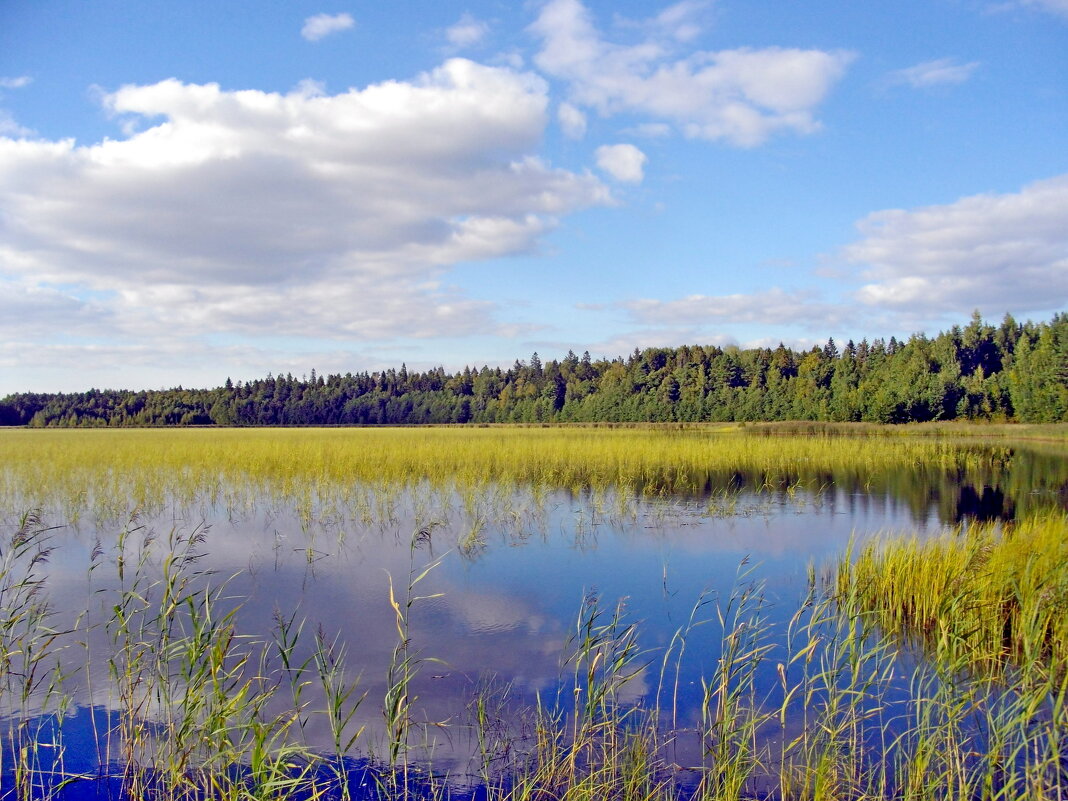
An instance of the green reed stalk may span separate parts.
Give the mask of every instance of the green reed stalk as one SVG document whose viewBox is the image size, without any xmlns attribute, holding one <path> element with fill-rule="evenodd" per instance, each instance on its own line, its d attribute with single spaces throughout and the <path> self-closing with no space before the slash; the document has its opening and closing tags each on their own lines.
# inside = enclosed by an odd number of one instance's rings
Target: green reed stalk
<svg viewBox="0 0 1068 801">
<path fill-rule="evenodd" d="M 392 576 L 389 576 L 389 602 L 395 616 L 397 639 L 387 671 L 387 685 L 383 700 L 383 712 L 387 729 L 387 744 L 389 772 L 386 786 L 390 793 L 402 792 L 406 796 L 410 789 L 410 763 L 409 758 L 410 734 L 414 724 L 413 711 L 417 696 L 411 695 L 412 683 L 427 662 L 441 662 L 434 657 L 424 657 L 412 647 L 410 622 L 413 609 L 419 603 L 441 597 L 441 593 L 418 595 L 417 588 L 441 562 L 443 557 L 433 558 L 423 566 L 417 565 L 417 550 L 431 543 L 431 531 L 422 528 L 412 536 L 409 548 L 409 570 L 402 600 L 397 599 Z M 395 785 L 399 775 L 400 786 Z"/>
</svg>

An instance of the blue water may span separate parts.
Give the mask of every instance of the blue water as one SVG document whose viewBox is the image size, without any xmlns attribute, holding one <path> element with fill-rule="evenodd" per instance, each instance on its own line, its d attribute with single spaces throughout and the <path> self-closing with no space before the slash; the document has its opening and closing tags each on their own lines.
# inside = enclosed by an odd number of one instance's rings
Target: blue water
<svg viewBox="0 0 1068 801">
<path fill-rule="evenodd" d="M 412 498 L 399 502 L 394 519 L 369 522 L 343 516 L 313 522 L 275 503 L 237 515 L 210 508 L 188 509 L 137 522 L 131 543 L 155 534 L 142 575 L 149 583 L 161 574 L 170 536 L 204 533 L 197 560 L 188 567 L 192 588 L 216 587 L 218 614 L 234 609 L 236 632 L 251 643 L 269 642 L 280 615 L 304 625 L 295 659 L 308 659 L 316 631 L 336 645 L 345 679 L 367 694 L 350 725 L 366 727 L 350 769 L 364 781 L 386 742 L 382 710 L 389 664 L 399 643 L 396 616 L 389 603 L 390 585 L 401 604 L 409 577 L 430 569 L 416 587 L 407 619 L 408 652 L 418 660 L 411 690 L 415 720 L 425 722 L 413 760 L 432 752 L 433 765 L 464 786 L 474 769 L 469 703 L 479 688 L 496 687 L 502 726 L 521 735 L 533 706 L 571 697 L 571 667 L 565 664 L 580 612 L 594 600 L 606 619 L 618 608 L 622 625 L 636 623 L 641 667 L 619 696 L 626 703 L 674 710 L 674 723 L 683 731 L 696 725 L 704 682 L 715 673 L 723 631 L 718 615 L 734 610 L 739 593 L 750 592 L 750 607 L 773 646 L 759 675 L 762 693 L 774 694 L 777 662 L 787 660 L 784 633 L 811 583 L 850 547 L 882 533 L 908 531 L 925 537 L 945 530 L 945 499 L 930 491 L 926 501 L 834 487 L 819 493 L 740 494 L 710 506 L 709 499 L 666 499 L 602 508 L 602 499 L 560 492 L 535 500 L 516 495 L 510 518 L 501 508 L 478 525 L 455 503 L 427 510 Z M 37 693 L 24 705 L 2 694 L 8 737 L 22 719 L 35 721 L 37 743 L 62 743 L 66 774 L 112 777 L 75 782 L 63 790 L 63 798 L 107 797 L 118 792 L 117 766 L 106 746 L 119 701 L 106 664 L 115 647 L 106 624 L 118 593 L 116 538 L 124 523 L 112 521 L 63 527 L 51 534 L 49 560 L 38 567 L 53 614 L 49 623 L 62 634 L 51 657 L 65 675 L 60 692 L 46 702 L 65 706 L 58 718 Z M 324 716 L 309 714 L 301 737 L 310 745 L 328 752 L 330 739 Z M 982 488 L 965 493 L 972 508 L 1007 508 L 1004 495 Z M 680 764 L 701 759 L 697 743 L 679 737 L 676 756 Z M 664 670 L 664 650 L 685 631 L 685 651 L 673 651 Z M 6 758 L 2 790 L 14 793 Z M 135 547 L 127 547 L 126 570 L 131 572 Z M 308 688 L 309 709 L 320 699 Z"/>
</svg>

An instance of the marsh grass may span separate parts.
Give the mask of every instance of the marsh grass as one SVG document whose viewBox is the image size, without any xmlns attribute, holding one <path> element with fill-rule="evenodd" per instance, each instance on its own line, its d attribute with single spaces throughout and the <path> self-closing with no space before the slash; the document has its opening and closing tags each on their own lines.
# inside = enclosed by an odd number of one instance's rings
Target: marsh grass
<svg viewBox="0 0 1068 801">
<path fill-rule="evenodd" d="M 465 719 L 427 719 L 415 689 L 422 669 L 436 657 L 421 650 L 412 613 L 437 594 L 423 588 L 440 560 L 430 551 L 435 537 L 452 530 L 460 557 L 476 559 L 491 528 L 528 532 L 562 490 L 583 508 L 582 527 L 676 519 L 697 494 L 709 515 L 738 515 L 744 482 L 788 504 L 839 481 L 891 486 L 913 467 L 982 480 L 1012 459 L 1011 448 L 974 448 L 930 438 L 759 435 L 691 429 L 586 429 L 576 428 L 245 431 L 4 431 L 3 504 L 39 501 L 55 516 L 124 519 L 114 546 L 92 548 L 86 609 L 61 625 L 50 603 L 46 578 L 56 534 L 39 513 L 19 517 L 0 544 L 0 702 L 3 712 L 0 797 L 60 799 L 71 784 L 93 782 L 129 799 L 445 798 L 473 793 L 486 801 L 807 799 L 990 799 L 1068 798 L 1068 526 L 1063 513 L 1031 516 L 1011 525 L 971 524 L 933 541 L 894 539 L 846 556 L 826 580 L 816 575 L 785 628 L 772 621 L 762 586 L 743 567 L 733 594 L 701 596 L 665 649 L 652 651 L 625 606 L 586 595 L 562 652 L 559 686 L 516 715 L 511 689 L 491 680 L 477 683 Z M 396 632 L 382 697 L 370 697 L 348 663 L 354 645 L 302 620 L 297 611 L 276 612 L 272 632 L 242 632 L 230 578 L 204 567 L 205 528 L 180 524 L 163 536 L 131 514 L 209 508 L 238 518 L 266 505 L 266 520 L 290 511 L 304 527 L 309 576 L 331 545 L 314 539 L 326 520 L 340 549 L 350 526 L 396 531 L 414 519 L 407 573 L 390 576 L 388 597 Z M 79 683 L 98 704 L 89 709 L 97 751 L 94 774 L 69 768 L 63 728 Z M 476 744 L 469 777 L 443 775 L 433 768 L 436 734 L 459 738 L 463 727 Z M 681 665 L 711 628 L 719 644 L 705 656 L 696 711 L 680 708 Z M 385 740 L 368 739 L 359 710 L 381 709 Z"/>
<path fill-rule="evenodd" d="M 65 632 L 55 628 L 53 611 L 44 590 L 46 565 L 54 547 L 51 541 L 54 529 L 44 525 L 36 512 L 30 512 L 21 516 L 15 529 L 0 545 L 0 710 L 6 729 L 3 746 L 0 750 L 0 773 L 11 775 L 13 788 L 19 797 L 29 798 L 51 783 L 69 783 L 77 779 L 66 774 L 62 746 L 51 735 L 56 717 L 41 714 L 42 710 L 54 710 L 57 716 L 63 716 L 70 700 L 63 688 L 64 673 L 59 660 Z M 47 743 L 47 750 L 38 746 Z"/>
<path fill-rule="evenodd" d="M 397 637 L 382 705 L 387 737 L 379 757 L 368 754 L 355 711 L 369 700 L 345 666 L 346 646 L 318 628 L 304 658 L 302 621 L 276 613 L 276 629 L 266 638 L 241 635 L 234 624 L 240 599 L 229 598 L 226 579 L 200 568 L 203 529 L 177 530 L 162 538 L 134 522 L 124 529 L 109 560 L 95 549 L 90 571 L 114 567 L 116 583 L 93 591 L 105 620 L 79 619 L 79 627 L 102 625 L 108 634 L 111 711 L 98 713 L 102 747 L 95 775 L 65 769 L 62 718 L 67 703 L 61 671 L 48 666 L 71 641 L 53 629 L 42 576 L 52 536 L 31 514 L 6 541 L 0 587 L 3 603 L 5 738 L 1 792 L 12 798 L 59 797 L 72 782 L 117 786 L 120 798 L 187 799 L 446 798 L 471 794 L 494 801 L 700 799 L 1056 799 L 1068 792 L 1065 756 L 1068 686 L 1055 631 L 1021 599 L 1020 623 L 1037 627 L 1013 646 L 977 626 L 985 608 L 966 587 L 1006 578 L 996 608 L 1004 608 L 1005 592 L 1020 592 L 1019 565 L 1045 568 L 1051 588 L 1065 563 L 1045 557 L 1063 547 L 1064 519 L 1048 518 L 1018 524 L 1011 532 L 982 525 L 924 545 L 891 541 L 841 565 L 830 583 L 813 574 L 808 594 L 782 632 L 770 620 L 762 586 L 743 565 L 733 594 L 698 598 L 689 619 L 662 652 L 643 647 L 641 626 L 622 604 L 606 605 L 595 593 L 586 596 L 562 652 L 560 689 L 543 696 L 515 724 L 507 686 L 485 681 L 471 697 L 468 720 L 421 720 L 413 681 L 434 656 L 421 654 L 409 623 L 413 609 L 432 596 L 419 588 L 439 563 L 419 530 L 412 539 L 409 574 L 390 592 Z M 901 570 L 879 585 L 880 560 L 898 548 L 924 549 L 958 579 L 944 584 L 969 600 L 941 603 L 918 630 Z M 677 707 L 679 663 L 693 633 L 705 625 L 718 629 L 720 647 L 705 675 L 698 710 L 683 720 Z M 476 743 L 473 786 L 434 771 L 428 728 L 468 727 Z M 327 721 L 331 742 L 314 746 L 303 735 L 312 715 Z M 915 572 L 916 595 L 933 586 L 929 572 Z M 1040 589 L 1036 601 L 1051 605 L 1061 597 Z M 948 556 L 959 548 L 972 556 L 959 562 Z M 975 605 L 975 620 L 957 614 Z"/>
<path fill-rule="evenodd" d="M 745 489 L 814 489 L 831 484 L 891 484 L 894 476 L 913 473 L 919 464 L 924 471 L 972 475 L 980 484 L 1005 466 L 1012 449 L 981 447 L 933 438 L 810 436 L 804 435 L 752 436 L 743 429 L 721 432 L 700 428 L 503 428 L 132 430 L 6 430 L 1 432 L 0 502 L 8 508 L 42 508 L 71 523 L 86 515 L 108 522 L 127 520 L 136 510 L 151 516 L 167 510 L 212 509 L 240 516 L 268 502 L 296 511 L 304 520 L 341 516 L 378 525 L 396 519 L 399 496 L 417 490 L 433 505 L 476 519 L 492 499 L 493 517 L 506 516 L 517 489 L 537 496 L 561 489 L 617 499 L 625 510 L 628 497 L 705 496 Z"/>
<path fill-rule="evenodd" d="M 952 661 L 965 660 L 972 670 L 1000 674 L 1012 667 L 1030 674 L 1063 674 L 1068 666 L 1068 520 L 1062 512 L 1028 518 L 1014 523 L 965 525 L 933 540 L 897 538 L 868 544 L 852 562 L 843 561 L 838 573 L 839 592 L 849 594 L 862 607 L 871 611 L 882 630 Z"/>
<path fill-rule="evenodd" d="M 893 745 L 910 758 L 899 765 L 898 778 L 907 792 L 926 798 L 934 789 L 959 798 L 1059 798 L 1065 794 L 1068 777 L 1064 748 L 1068 724 L 1065 707 L 1068 679 L 1068 522 L 1063 513 L 1041 515 L 1011 524 L 974 524 L 929 541 L 899 538 L 866 546 L 852 563 L 844 559 L 837 572 L 838 595 L 848 599 L 846 609 L 859 610 L 875 622 L 884 639 L 910 651 L 917 662 L 911 678 L 910 695 L 927 703 L 913 702 L 910 723 Z"/>
<path fill-rule="evenodd" d="M 1018 441 L 1024 440 L 1063 441 L 1068 438 L 1068 427 L 1062 423 L 1007 423 L 976 421 L 941 421 L 890 425 L 875 423 L 843 423 L 816 421 L 783 421 L 785 422 L 747 423 L 741 425 L 742 430 L 751 435 L 789 435 L 859 437 L 877 437 L 1000 438 L 1006 438 Z"/>
</svg>

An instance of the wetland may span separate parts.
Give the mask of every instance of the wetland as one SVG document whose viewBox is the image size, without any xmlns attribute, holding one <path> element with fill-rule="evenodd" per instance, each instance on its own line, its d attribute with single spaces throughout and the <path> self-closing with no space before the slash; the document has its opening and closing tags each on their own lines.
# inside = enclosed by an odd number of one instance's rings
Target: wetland
<svg viewBox="0 0 1068 801">
<path fill-rule="evenodd" d="M 1067 744 L 1068 448 L 1060 431 L 1045 440 L 974 436 L 974 431 L 831 427 L 474 427 L 349 429 L 13 430 L 1 431 L 0 706 L 3 723 L 0 781 L 5 798 L 164 798 L 1060 798 L 1068 788 Z"/>
</svg>

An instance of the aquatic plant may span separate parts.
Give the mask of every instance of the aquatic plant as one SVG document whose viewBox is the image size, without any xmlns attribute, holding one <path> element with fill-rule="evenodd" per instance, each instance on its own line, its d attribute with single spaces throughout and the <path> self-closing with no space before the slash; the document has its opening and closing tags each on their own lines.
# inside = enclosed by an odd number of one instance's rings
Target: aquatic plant
<svg viewBox="0 0 1068 801">
<path fill-rule="evenodd" d="M 1055 505 L 1055 489 L 1068 480 L 1063 450 L 1047 454 L 998 443 L 907 436 L 753 435 L 746 429 L 722 432 L 707 428 L 609 428 L 431 427 L 398 429 L 0 430 L 0 507 L 13 511 L 37 507 L 67 523 L 87 515 L 112 525 L 138 513 L 146 517 L 171 509 L 175 514 L 219 513 L 239 517 L 265 505 L 295 510 L 302 521 L 345 516 L 364 526 L 394 521 L 403 496 L 422 495 L 425 515 L 471 519 L 508 516 L 519 488 L 534 497 L 559 489 L 613 498 L 625 515 L 628 498 L 689 497 L 708 499 L 713 514 L 731 513 L 738 491 L 783 492 L 790 501 L 800 488 L 813 493 L 832 484 L 845 491 L 886 492 L 906 500 L 922 514 L 933 501 L 948 502 L 953 492 L 930 492 L 928 485 L 991 487 L 1005 482 L 1009 467 L 1023 459 L 1041 460 L 1041 469 L 1030 469 L 1024 480 L 1041 484 L 1013 493 L 1020 506 Z M 951 519 L 958 509 L 946 508 L 945 519 Z"/>
<path fill-rule="evenodd" d="M 561 645 L 559 686 L 539 691 L 530 709 L 503 677 L 471 677 L 466 719 L 428 716 L 420 683 L 438 656 L 422 647 L 418 617 L 441 559 L 430 547 L 440 531 L 469 560 L 506 532 L 527 532 L 560 497 L 574 500 L 585 546 L 603 523 L 668 526 L 694 508 L 715 516 L 740 514 L 743 481 L 777 504 L 816 503 L 831 480 L 909 492 L 905 467 L 921 459 L 920 471 L 984 480 L 1018 457 L 1013 448 L 883 436 L 852 439 L 680 430 L 439 429 L 376 431 L 252 431 L 4 432 L 9 461 L 0 471 L 0 496 L 8 506 L 33 497 L 50 503 L 49 513 L 17 516 L 0 545 L 0 700 L 5 728 L 0 756 L 0 797 L 59 797 L 76 782 L 135 799 L 443 798 L 475 793 L 489 801 L 624 799 L 1055 799 L 1068 795 L 1068 525 L 1063 512 L 1021 516 L 1014 523 L 969 523 L 939 538 L 892 538 L 848 554 L 824 576 L 813 570 L 807 594 L 783 627 L 773 621 L 763 589 L 744 565 L 733 592 L 698 597 L 676 634 L 654 650 L 624 604 L 592 592 L 583 597 L 572 633 Z M 323 560 L 362 542 L 349 532 L 375 528 L 407 548 L 407 567 L 393 571 L 380 601 L 391 616 L 384 675 L 355 676 L 349 659 L 357 646 L 295 609 L 276 610 L 271 630 L 245 631 L 233 577 L 207 569 L 205 527 L 178 520 L 160 535 L 155 511 L 209 509 L 237 518 L 257 511 L 270 531 L 289 512 L 298 523 L 292 543 L 277 532 L 274 559 L 294 554 L 310 587 Z M 111 519 L 139 505 L 146 511 L 118 527 L 113 546 L 95 543 L 88 553 L 86 607 L 55 614 L 47 574 L 59 539 L 45 520 L 65 513 Z M 66 726 L 77 698 L 89 698 L 94 769 L 75 764 Z M 473 743 L 470 766 L 459 776 L 434 765 L 438 736 Z M 699 663 L 700 703 L 686 710 L 679 701 L 683 659 Z"/>
<path fill-rule="evenodd" d="M 882 630 L 928 649 L 936 658 L 965 659 L 973 670 L 998 672 L 1013 664 L 1029 673 L 1059 674 L 1068 669 L 1068 519 L 1063 513 L 1050 513 L 1010 523 L 975 523 L 963 525 L 936 539 L 897 538 L 867 544 L 854 561 L 843 560 L 838 573 L 839 591 L 855 598 L 855 603 L 873 614 Z"/>
</svg>

